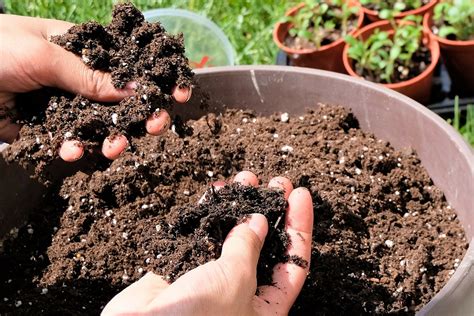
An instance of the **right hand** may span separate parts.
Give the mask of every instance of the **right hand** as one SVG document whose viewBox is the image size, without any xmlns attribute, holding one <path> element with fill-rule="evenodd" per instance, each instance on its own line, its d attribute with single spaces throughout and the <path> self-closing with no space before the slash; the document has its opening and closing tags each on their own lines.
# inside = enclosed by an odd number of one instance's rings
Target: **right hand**
<svg viewBox="0 0 474 316">
<path fill-rule="evenodd" d="M 307 268 L 303 268 L 293 263 L 279 263 L 273 269 L 273 285 L 260 286 L 259 295 L 255 295 L 257 288 L 257 280 L 256 275 L 258 259 L 268 230 L 268 224 L 264 215 L 254 214 L 245 222 L 234 227 L 224 242 L 221 257 L 215 261 L 209 262 L 190 271 L 179 278 L 170 285 L 160 276 L 150 272 L 114 297 L 103 310 L 102 315 L 287 315 L 302 287 L 309 269 L 311 250 L 313 219 L 313 208 L 311 196 L 308 190 L 304 188 L 293 189 L 291 182 L 284 177 L 276 177 L 269 182 L 269 187 L 275 187 L 284 190 L 288 205 L 285 221 L 285 228 L 291 239 L 291 244 L 287 254 L 299 256 L 308 262 Z M 258 179 L 253 173 L 244 171 L 236 175 L 234 181 L 246 185 L 258 186 Z M 221 182 L 214 184 L 217 188 L 225 184 Z"/>
</svg>

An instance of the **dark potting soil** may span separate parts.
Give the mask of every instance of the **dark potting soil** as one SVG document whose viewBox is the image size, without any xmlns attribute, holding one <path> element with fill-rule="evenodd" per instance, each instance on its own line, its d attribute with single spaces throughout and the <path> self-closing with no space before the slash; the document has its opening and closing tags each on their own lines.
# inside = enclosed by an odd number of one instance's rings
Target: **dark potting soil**
<svg viewBox="0 0 474 316">
<path fill-rule="evenodd" d="M 322 27 L 314 28 L 314 24 L 310 25 L 308 31 L 312 34 L 319 31 L 319 36 L 321 39 L 321 46 L 328 45 L 340 39 L 344 38 L 345 34 L 343 34 L 341 23 L 337 23 L 333 29 L 329 30 Z M 309 49 L 313 49 L 317 48 L 314 42 L 302 37 L 288 35 L 285 39 L 285 46 L 298 50 Z M 352 15 L 348 20 L 347 29 L 346 33 L 348 34 L 357 28 L 358 19 L 358 15 Z M 341 9 L 337 6 L 329 4 L 330 9 L 327 11 L 341 11 Z M 328 16 L 327 19 L 331 19 Z"/>
<path fill-rule="evenodd" d="M 83 62 L 91 68 L 111 73 L 113 85 L 117 88 L 124 88 L 127 83 L 133 81 L 137 83 L 136 94 L 117 103 L 107 103 L 93 102 L 79 95 L 73 95 L 60 91 L 48 89 L 20 96 L 16 103 L 17 112 L 14 116 L 18 123 L 30 125 L 30 129 L 22 129 L 20 133 L 21 142 L 15 142 L 10 148 L 10 158 L 14 161 L 33 160 L 37 161 L 36 169 L 40 172 L 56 158 L 61 143 L 65 140 L 80 140 L 90 150 L 97 149 L 105 137 L 120 133 L 129 136 L 145 135 L 144 121 L 149 115 L 162 109 L 170 107 L 172 103 L 172 90 L 174 86 L 185 87 L 191 86 L 192 73 L 185 56 L 183 37 L 169 35 L 159 23 L 147 23 L 142 14 L 132 4 L 117 5 L 114 9 L 111 23 L 105 27 L 95 22 L 90 22 L 72 27 L 66 34 L 52 37 L 51 41 L 81 57 Z M 38 102 L 39 96 L 43 102 Z"/>
<path fill-rule="evenodd" d="M 204 262 L 207 255 L 218 255 L 219 240 L 241 215 L 256 210 L 254 203 L 264 206 L 271 222 L 281 214 L 284 204 L 278 192 L 235 187 L 228 188 L 230 196 L 237 192 L 240 215 L 229 198 L 225 201 L 225 211 L 212 206 L 195 206 L 211 181 L 227 179 L 241 170 L 252 170 L 264 184 L 275 175 L 287 176 L 295 186 L 307 187 L 312 194 L 315 218 L 310 273 L 291 313 L 296 315 L 373 314 L 414 314 L 436 294 L 455 271 L 467 248 L 465 236 L 455 214 L 445 200 L 443 194 L 432 182 L 416 154 L 411 149 L 395 150 L 389 144 L 360 129 L 356 118 L 340 106 L 322 106 L 300 117 L 288 117 L 284 114 L 261 118 L 248 111 L 230 110 L 221 115 L 210 114 L 196 121 L 188 121 L 188 134 L 179 136 L 171 131 L 159 137 L 134 138 L 134 152 L 127 152 L 108 166 L 89 174 L 80 172 L 66 179 L 44 199 L 44 204 L 34 212 L 27 225 L 18 231 L 18 238 L 5 241 L 0 259 L 0 313 L 73 314 L 95 314 L 116 293 L 149 271 L 173 278 L 192 266 Z M 187 253 L 171 249 L 187 243 Z M 200 237 L 207 234 L 211 237 L 208 244 Z M 192 229 L 202 232 L 193 239 Z M 266 253 L 280 250 L 265 249 Z"/>
<path fill-rule="evenodd" d="M 397 60 L 395 63 L 391 83 L 397 83 L 406 81 L 416 77 L 420 75 L 424 71 L 428 68 L 431 63 L 431 54 L 430 49 L 424 46 L 421 46 L 418 51 L 414 53 L 408 65 L 405 64 Z M 357 61 L 353 61 L 353 68 L 358 75 L 364 78 L 369 81 L 384 84 L 390 83 L 381 78 L 382 72 L 375 72 L 369 69 L 362 67 Z M 386 48 L 388 54 L 389 52 L 390 48 Z"/>
<path fill-rule="evenodd" d="M 367 9 L 379 12 L 383 9 L 392 9 L 396 3 L 401 2 L 398 0 L 387 0 L 383 1 L 374 1 L 370 3 L 362 5 Z M 429 3 L 431 1 L 429 0 L 421 0 L 417 6 L 415 1 L 405 1 L 404 4 L 406 5 L 406 9 L 401 12 L 417 9 Z"/>
</svg>

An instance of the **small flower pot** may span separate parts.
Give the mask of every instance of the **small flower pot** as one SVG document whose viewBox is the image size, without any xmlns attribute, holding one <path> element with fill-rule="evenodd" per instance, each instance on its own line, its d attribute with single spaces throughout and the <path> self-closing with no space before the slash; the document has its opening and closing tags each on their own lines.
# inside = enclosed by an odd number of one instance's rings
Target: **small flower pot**
<svg viewBox="0 0 474 316">
<path fill-rule="evenodd" d="M 422 16 L 427 12 L 431 11 L 432 8 L 437 4 L 438 0 L 431 0 L 430 2 L 424 5 L 417 9 L 412 10 L 404 11 L 400 13 L 395 16 L 396 19 L 402 19 L 407 16 L 412 15 L 417 15 Z M 371 10 L 362 6 L 361 6 L 365 16 L 372 22 L 376 22 L 382 20 L 379 16 L 379 12 L 374 10 Z"/>
<path fill-rule="evenodd" d="M 431 63 L 422 73 L 415 77 L 406 81 L 396 83 L 380 84 L 385 87 L 389 88 L 406 95 L 411 98 L 423 104 L 427 104 L 429 102 L 431 93 L 432 82 L 434 71 L 439 59 L 440 53 L 439 45 L 428 33 L 424 33 L 423 43 L 430 49 L 431 57 Z M 354 37 L 365 40 L 377 29 L 383 31 L 387 31 L 391 36 L 394 32 L 389 21 L 379 21 L 366 26 L 355 33 Z M 353 62 L 348 55 L 349 45 L 346 44 L 343 53 L 343 63 L 347 73 L 354 77 L 361 78 L 353 69 Z"/>
<path fill-rule="evenodd" d="M 443 38 L 432 33 L 432 13 L 430 12 L 425 15 L 423 21 L 424 30 L 428 33 L 439 43 L 442 60 L 446 66 L 452 82 L 452 91 L 457 94 L 464 95 L 474 95 L 474 40 L 464 41 L 456 41 Z"/>
<path fill-rule="evenodd" d="M 296 66 L 314 68 L 332 71 L 336 72 L 345 73 L 344 67 L 341 60 L 343 48 L 344 48 L 344 39 L 342 38 L 328 45 L 324 45 L 318 49 L 307 49 L 299 50 L 288 47 L 284 44 L 285 40 L 288 36 L 291 24 L 288 22 L 284 23 L 277 23 L 274 28 L 273 39 L 277 46 L 288 55 L 292 66 Z M 352 34 L 363 25 L 364 17 L 362 10 L 359 10 L 358 15 L 357 28 L 349 34 Z M 306 4 L 303 3 L 289 10 L 285 15 L 288 16 L 293 16 Z M 351 2 L 351 5 L 356 6 L 357 4 Z"/>
</svg>

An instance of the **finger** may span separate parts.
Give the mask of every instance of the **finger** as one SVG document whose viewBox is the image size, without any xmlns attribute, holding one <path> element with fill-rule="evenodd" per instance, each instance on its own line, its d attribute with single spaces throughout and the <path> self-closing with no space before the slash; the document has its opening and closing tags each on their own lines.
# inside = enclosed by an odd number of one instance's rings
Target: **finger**
<svg viewBox="0 0 474 316">
<path fill-rule="evenodd" d="M 163 280 L 160 276 L 150 272 L 148 273 L 139 280 L 126 288 L 118 294 L 106 305 L 101 314 L 102 315 L 120 315 L 138 313 L 138 311 L 145 309 L 150 302 L 164 289 L 169 286 L 167 282 Z"/>
<path fill-rule="evenodd" d="M 217 181 L 212 184 L 214 187 L 216 191 L 220 190 L 220 189 L 226 185 L 227 184 L 223 181 Z"/>
<path fill-rule="evenodd" d="M 60 20 L 48 19 L 43 19 L 42 18 L 41 23 L 43 23 L 42 32 L 45 39 L 49 41 L 51 37 L 52 36 L 61 35 L 66 33 L 71 27 L 75 25 L 75 24 L 65 21 Z"/>
<path fill-rule="evenodd" d="M 249 171 L 241 171 L 235 176 L 233 182 L 235 182 L 239 183 L 243 185 L 247 185 L 256 186 L 258 185 L 258 180 L 257 176 L 253 173 Z"/>
<path fill-rule="evenodd" d="M 293 190 L 293 186 L 290 180 L 284 177 L 275 177 L 270 180 L 268 186 L 270 188 L 277 188 L 283 190 L 285 198 L 287 201 L 290 195 L 290 194 Z"/>
<path fill-rule="evenodd" d="M 52 35 L 58 35 L 66 33 L 68 29 L 75 24 L 68 22 L 60 20 L 38 18 L 34 17 L 20 16 L 10 15 L 6 15 L 1 17 L 6 21 L 7 25 L 21 25 L 23 30 L 34 33 L 41 36 L 46 40 L 49 40 Z"/>
<path fill-rule="evenodd" d="M 175 100 L 180 103 L 186 103 L 191 98 L 192 92 L 192 88 L 188 87 L 184 88 L 175 87 L 173 90 L 172 94 Z"/>
<path fill-rule="evenodd" d="M 127 84 L 124 89 L 117 89 L 113 86 L 110 73 L 90 69 L 79 57 L 52 43 L 48 43 L 49 47 L 50 56 L 41 60 L 36 67 L 38 69 L 34 73 L 35 79 L 42 85 L 56 87 L 73 93 L 82 95 L 89 99 L 106 102 L 117 102 L 127 97 L 135 94 L 136 83 L 132 82 Z"/>
<path fill-rule="evenodd" d="M 0 93 L 0 142 L 4 142 L 11 143 L 17 138 L 20 129 L 20 125 L 13 123 L 9 113 L 14 106 L 14 95 L 9 93 Z"/>
<path fill-rule="evenodd" d="M 313 229 L 313 207 L 311 195 L 309 191 L 305 188 L 300 187 L 292 191 L 289 197 L 288 201 L 289 205 L 286 218 L 286 228 L 292 231 L 297 232 L 308 235 L 311 237 Z M 309 254 L 310 251 L 310 246 L 309 249 L 306 249 Z M 309 261 L 309 257 L 303 257 Z"/>
<path fill-rule="evenodd" d="M 190 271 L 180 277 L 150 303 L 148 311 L 158 311 L 165 315 L 171 314 L 170 310 L 179 315 L 213 315 L 224 307 L 235 303 L 235 297 L 240 298 L 241 302 L 246 302 L 254 295 L 256 288 L 256 267 L 261 249 L 268 230 L 268 224 L 266 218 L 260 214 L 252 214 L 247 221 L 233 228 L 223 245 L 221 257 L 217 260 L 209 262 Z M 217 295 L 222 294 L 217 301 L 213 301 Z M 205 304 L 212 301 L 214 305 Z"/>
<path fill-rule="evenodd" d="M 288 250 L 289 256 L 296 256 L 306 261 L 306 265 L 302 267 L 292 262 L 277 265 L 274 269 L 273 276 L 274 286 L 265 286 L 260 288 L 260 298 L 269 301 L 280 313 L 286 313 L 291 308 L 303 285 L 309 268 L 311 253 L 312 232 L 313 222 L 313 208 L 311 195 L 307 189 L 303 188 L 297 188 L 291 192 L 288 201 L 289 205 L 287 213 L 285 226 L 291 240 L 291 244 Z"/>
<path fill-rule="evenodd" d="M 264 241 L 268 231 L 268 223 L 266 217 L 261 214 L 252 214 L 245 222 L 233 228 L 229 233 L 223 245 L 220 260 L 228 261 L 229 264 L 240 266 L 253 267 L 254 273 L 256 273 L 256 267 Z"/>
<path fill-rule="evenodd" d="M 59 155 L 64 161 L 69 162 L 73 162 L 78 160 L 82 157 L 84 153 L 84 149 L 82 143 L 76 140 L 69 140 L 64 142 L 61 146 L 59 151 Z"/>
<path fill-rule="evenodd" d="M 111 160 L 114 160 L 118 158 L 121 154 L 121 153 L 125 151 L 128 145 L 128 141 L 126 137 L 123 135 L 116 135 L 114 136 L 110 136 L 105 139 L 102 146 L 102 152 L 105 157 Z"/>
<path fill-rule="evenodd" d="M 134 87 L 137 85 L 131 82 L 123 89 L 117 89 L 113 86 L 110 73 L 90 69 L 79 57 L 57 45 L 52 43 L 46 43 L 44 53 L 47 54 L 47 58 L 41 58 L 35 63 L 30 71 L 32 75 L 33 80 L 43 86 L 50 86 L 60 88 L 67 91 L 82 95 L 89 99 L 106 102 L 117 102 L 128 96 L 135 95 Z M 51 36 L 63 34 L 74 24 L 62 21 L 47 19 L 25 18 L 21 18 L 23 25 L 28 28 L 33 32 L 38 32 L 46 41 L 50 40 Z"/>
<path fill-rule="evenodd" d="M 0 141 L 10 143 L 12 143 L 18 136 L 21 126 L 17 124 L 13 123 L 12 123 L 10 118 L 5 118 L 7 119 L 0 120 Z"/>
<path fill-rule="evenodd" d="M 161 134 L 166 131 L 169 127 L 171 123 L 171 119 L 167 111 L 163 110 L 158 111 L 160 112 L 156 112 L 149 116 L 147 120 L 146 121 L 146 129 L 149 134 L 157 136 Z"/>
</svg>

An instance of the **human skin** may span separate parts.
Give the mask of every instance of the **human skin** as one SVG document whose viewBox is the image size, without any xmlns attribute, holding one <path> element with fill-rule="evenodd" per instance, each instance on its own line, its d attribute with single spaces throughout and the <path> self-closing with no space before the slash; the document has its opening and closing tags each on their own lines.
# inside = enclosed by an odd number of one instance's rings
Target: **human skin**
<svg viewBox="0 0 474 316">
<path fill-rule="evenodd" d="M 287 315 L 305 281 L 310 263 L 313 220 L 313 209 L 311 196 L 308 190 L 304 188 L 294 189 L 289 179 L 281 177 L 271 179 L 268 186 L 284 190 L 288 205 L 285 220 L 285 229 L 292 240 L 287 254 L 300 256 L 308 262 L 308 266 L 303 268 L 293 263 L 280 263 L 273 268 L 273 285 L 259 286 L 259 296 L 255 295 L 257 288 L 256 268 L 263 243 L 268 231 L 267 219 L 261 214 L 252 214 L 249 220 L 233 228 L 224 242 L 220 258 L 200 266 L 178 278 L 174 283 L 169 284 L 160 276 L 150 272 L 117 295 L 109 302 L 102 312 L 103 316 L 120 315 Z M 245 171 L 236 175 L 234 181 L 246 185 L 258 186 L 257 178 L 252 172 Z M 223 182 L 213 184 L 218 189 L 223 186 Z"/>
<path fill-rule="evenodd" d="M 79 57 L 50 42 L 51 36 L 63 34 L 74 24 L 63 21 L 1 14 L 0 22 L 0 113 L 15 106 L 15 95 L 39 89 L 43 87 L 56 87 L 73 93 L 82 95 L 91 100 L 106 102 L 117 102 L 135 94 L 136 83 L 130 81 L 124 89 L 117 89 L 113 86 L 110 74 L 88 68 Z M 115 137 L 105 139 L 102 146 L 102 152 L 108 159 L 116 159 L 128 147 L 128 142 L 125 136 L 120 135 Z M 146 129 L 149 134 L 156 135 L 161 135 L 170 124 L 170 115 L 163 110 L 156 114 L 151 115 L 145 122 Z M 75 161 L 81 158 L 84 152 L 84 146 L 78 141 L 64 141 L 59 151 L 60 157 L 66 161 Z M 9 119 L 2 119 L 0 123 L 0 141 L 11 143 L 18 137 L 20 126 L 14 123 Z M 177 102 L 184 103 L 188 101 L 191 95 L 191 89 L 181 89 L 176 87 L 173 91 L 173 97 Z"/>
</svg>

